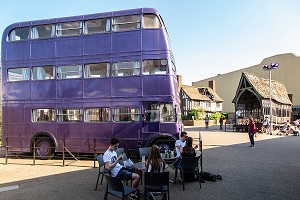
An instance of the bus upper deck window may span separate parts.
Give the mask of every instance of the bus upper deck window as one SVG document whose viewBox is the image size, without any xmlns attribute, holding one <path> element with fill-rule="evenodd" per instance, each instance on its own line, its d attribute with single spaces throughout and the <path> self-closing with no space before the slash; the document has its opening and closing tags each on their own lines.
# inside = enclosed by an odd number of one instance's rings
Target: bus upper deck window
<svg viewBox="0 0 300 200">
<path fill-rule="evenodd" d="M 140 75 L 140 62 L 136 61 L 132 61 L 134 62 L 125 62 L 113 63 L 112 70 L 112 76 L 127 76 Z"/>
<path fill-rule="evenodd" d="M 143 75 L 156 74 L 166 74 L 168 73 L 168 69 L 167 64 L 168 63 L 166 59 L 156 59 L 154 60 L 144 60 L 143 63 Z"/>
<path fill-rule="evenodd" d="M 29 27 L 21 27 L 23 28 L 18 28 L 14 29 L 10 32 L 8 37 L 8 41 L 17 41 L 28 40 L 29 38 Z"/>
<path fill-rule="evenodd" d="M 109 63 L 97 63 L 93 64 L 86 64 L 84 67 L 84 77 L 87 78 L 102 78 L 109 77 Z"/>
<path fill-rule="evenodd" d="M 161 24 L 158 17 L 156 15 L 152 14 L 144 14 L 143 17 L 143 28 L 147 29 L 156 28 L 161 28 Z"/>
<path fill-rule="evenodd" d="M 33 26 L 32 29 L 32 39 L 47 38 L 54 37 L 55 35 L 55 26 L 52 24 L 45 24 L 47 25 L 43 25 Z"/>
<path fill-rule="evenodd" d="M 114 32 L 120 31 L 124 31 L 140 29 L 140 22 L 139 15 L 128 15 L 130 16 L 126 16 L 114 17 L 112 23 L 112 28 Z"/>
<path fill-rule="evenodd" d="M 75 21 L 73 22 L 69 22 L 61 23 L 57 24 L 57 36 L 71 36 L 80 35 L 82 30 L 82 23 L 79 21 Z"/>
<path fill-rule="evenodd" d="M 32 80 L 46 80 L 53 79 L 55 78 L 54 74 L 55 76 L 55 67 L 53 66 L 44 66 L 42 67 L 33 67 L 32 70 Z"/>
<path fill-rule="evenodd" d="M 8 69 L 8 77 L 7 75 L 8 81 L 20 81 L 29 80 L 30 76 L 30 69 L 28 68 L 11 68 L 13 69 Z"/>
<path fill-rule="evenodd" d="M 109 18 L 105 18 L 103 19 L 97 19 L 89 20 L 85 21 L 85 28 L 84 33 L 87 34 L 93 34 L 98 33 L 109 32 L 110 30 L 110 22 Z"/>
</svg>

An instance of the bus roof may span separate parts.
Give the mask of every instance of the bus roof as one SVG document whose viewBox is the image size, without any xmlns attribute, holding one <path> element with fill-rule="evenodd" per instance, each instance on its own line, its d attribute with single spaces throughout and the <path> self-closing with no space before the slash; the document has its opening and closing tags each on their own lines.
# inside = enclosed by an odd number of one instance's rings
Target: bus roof
<svg viewBox="0 0 300 200">
<path fill-rule="evenodd" d="M 100 18 L 106 18 L 118 16 L 131 15 L 145 13 L 153 13 L 158 14 L 157 10 L 153 8 L 138 8 L 136 9 L 132 9 L 117 11 L 108 12 L 91 14 L 75 16 L 57 18 L 47 19 L 28 21 L 15 23 L 10 25 L 4 30 L 2 38 L 2 42 L 5 42 L 8 34 L 12 29 L 20 27 L 23 27 L 35 25 L 39 25 L 52 23 L 63 22 L 73 21 L 80 20 L 86 20 Z"/>
</svg>

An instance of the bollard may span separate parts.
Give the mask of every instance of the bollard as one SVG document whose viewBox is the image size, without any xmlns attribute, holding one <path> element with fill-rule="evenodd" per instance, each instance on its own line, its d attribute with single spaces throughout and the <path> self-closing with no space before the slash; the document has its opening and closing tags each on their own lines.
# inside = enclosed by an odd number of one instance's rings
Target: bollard
<svg viewBox="0 0 300 200">
<path fill-rule="evenodd" d="M 65 138 L 63 138 L 63 166 L 65 166 Z"/>
<path fill-rule="evenodd" d="M 95 162 L 96 158 L 96 139 L 94 139 L 94 160 L 93 158 L 94 169 L 96 166 Z"/>
<path fill-rule="evenodd" d="M 35 148 L 36 149 L 35 143 L 36 139 L 34 137 L 33 144 L 33 165 L 35 165 L 35 155 L 36 157 L 35 153 L 36 154 Z"/>
</svg>

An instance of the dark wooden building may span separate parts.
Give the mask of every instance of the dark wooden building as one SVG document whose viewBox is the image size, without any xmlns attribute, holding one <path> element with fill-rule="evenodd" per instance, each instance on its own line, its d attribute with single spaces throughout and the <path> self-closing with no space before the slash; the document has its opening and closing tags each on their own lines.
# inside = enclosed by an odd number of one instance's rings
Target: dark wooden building
<svg viewBox="0 0 300 200">
<path fill-rule="evenodd" d="M 254 118 L 256 122 L 259 122 L 260 117 L 264 118 L 270 115 L 270 101 L 269 80 L 267 79 L 260 78 L 255 75 L 251 73 L 243 72 L 241 76 L 239 84 L 237 89 L 236 94 L 232 102 L 235 104 L 235 113 L 241 116 L 236 116 L 236 124 L 243 124 L 246 118 L 251 114 Z M 276 125 L 277 124 L 281 124 L 285 122 L 290 119 L 292 108 L 291 110 L 292 103 L 288 96 L 287 91 L 285 87 L 282 83 L 272 79 L 271 87 L 272 85 L 272 123 Z"/>
</svg>

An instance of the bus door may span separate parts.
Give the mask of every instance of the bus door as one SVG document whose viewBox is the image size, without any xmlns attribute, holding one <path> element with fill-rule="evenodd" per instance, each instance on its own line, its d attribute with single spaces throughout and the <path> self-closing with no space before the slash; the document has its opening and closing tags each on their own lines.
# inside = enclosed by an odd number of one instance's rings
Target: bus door
<svg viewBox="0 0 300 200">
<path fill-rule="evenodd" d="M 159 111 L 159 105 L 156 101 L 156 103 L 150 102 L 145 102 L 144 105 L 144 111 L 143 128 L 143 133 L 151 133 L 155 132 L 158 133 L 160 129 L 159 126 L 159 118 L 160 120 Z"/>
</svg>

